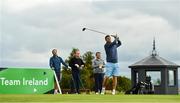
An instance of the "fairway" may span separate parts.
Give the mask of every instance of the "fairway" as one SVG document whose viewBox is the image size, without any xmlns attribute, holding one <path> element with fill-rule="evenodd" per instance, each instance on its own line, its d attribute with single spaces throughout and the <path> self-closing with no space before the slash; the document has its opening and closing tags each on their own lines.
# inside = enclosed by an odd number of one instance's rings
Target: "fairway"
<svg viewBox="0 0 180 103">
<path fill-rule="evenodd" d="M 119 95 L 49 95 L 45 94 L 47 95 L 0 95 L 0 101 L 1 103 L 14 102 L 37 102 L 48 103 L 52 102 L 67 103 L 180 103 L 180 95 L 121 95 L 123 94 Z"/>
</svg>

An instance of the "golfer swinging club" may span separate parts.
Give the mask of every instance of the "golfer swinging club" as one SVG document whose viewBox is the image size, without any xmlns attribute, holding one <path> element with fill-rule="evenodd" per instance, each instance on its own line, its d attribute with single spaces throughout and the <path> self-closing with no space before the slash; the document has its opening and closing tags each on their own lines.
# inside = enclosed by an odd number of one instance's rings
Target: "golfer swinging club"
<svg viewBox="0 0 180 103">
<path fill-rule="evenodd" d="M 116 36 L 118 35 L 114 36 L 112 37 L 114 37 L 114 41 L 112 43 L 111 41 L 111 37 L 112 36 L 108 35 L 106 36 L 105 37 L 106 44 L 104 46 L 106 54 L 106 60 L 107 62 L 105 68 L 106 66 L 105 78 L 104 76 L 103 86 L 101 94 L 105 94 L 105 88 L 107 81 L 110 78 L 108 77 L 113 77 L 113 85 L 112 83 L 113 87 L 112 94 L 115 95 L 117 83 L 117 77 L 120 76 L 120 69 L 118 65 L 118 58 L 117 49 L 121 44 L 121 40 L 120 42 L 119 37 Z"/>
<path fill-rule="evenodd" d="M 62 58 L 58 56 L 57 51 L 57 49 L 53 49 L 52 52 L 53 55 L 50 59 L 50 63 L 49 61 L 50 65 L 50 69 L 51 68 L 55 71 L 57 79 L 58 79 L 58 82 L 62 81 L 61 80 L 62 75 L 61 70 L 61 62 L 67 69 L 68 67 L 68 65 L 64 62 Z M 58 94 L 59 93 L 58 90 L 58 84 L 57 86 L 56 82 L 54 82 L 54 94 Z"/>
</svg>

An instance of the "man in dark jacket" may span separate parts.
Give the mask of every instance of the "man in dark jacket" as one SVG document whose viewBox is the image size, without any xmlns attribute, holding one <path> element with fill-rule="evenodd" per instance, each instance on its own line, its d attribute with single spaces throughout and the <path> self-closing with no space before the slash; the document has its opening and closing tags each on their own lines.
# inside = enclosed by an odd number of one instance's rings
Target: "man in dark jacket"
<svg viewBox="0 0 180 103">
<path fill-rule="evenodd" d="M 58 81 L 60 82 L 62 76 L 61 69 L 61 64 L 63 64 L 67 69 L 68 67 L 68 65 L 64 62 L 62 58 L 58 56 L 57 51 L 57 49 L 53 49 L 52 52 L 53 56 L 51 57 L 49 62 L 50 68 L 51 68 L 55 71 Z M 55 88 L 54 93 L 54 94 L 58 94 L 58 87 L 56 83 L 56 81 L 54 87 L 55 85 L 54 90 Z"/>
<path fill-rule="evenodd" d="M 80 70 L 84 67 L 84 63 L 82 59 L 80 57 L 80 51 L 79 50 L 75 50 L 73 58 L 71 58 L 69 62 L 69 66 L 71 67 L 72 71 L 72 78 L 73 84 L 72 85 L 74 86 L 71 86 L 75 88 L 75 92 L 76 94 L 80 94 L 79 88 L 80 86 L 80 81 L 81 83 L 80 78 Z"/>
<path fill-rule="evenodd" d="M 107 60 L 106 67 L 105 77 L 104 79 L 102 93 L 100 94 L 104 94 L 105 92 L 105 88 L 107 81 L 109 77 L 113 77 L 113 87 L 112 94 L 115 95 L 116 85 L 117 87 L 117 77 L 120 76 L 120 69 L 118 63 L 118 58 L 117 49 L 121 44 L 121 40 L 120 42 L 119 37 L 116 36 L 118 35 L 114 36 L 112 37 L 114 37 L 114 41 L 112 43 L 111 40 L 111 36 L 109 35 L 108 34 L 105 38 L 106 44 L 104 46 L 106 54 L 106 62 Z"/>
</svg>

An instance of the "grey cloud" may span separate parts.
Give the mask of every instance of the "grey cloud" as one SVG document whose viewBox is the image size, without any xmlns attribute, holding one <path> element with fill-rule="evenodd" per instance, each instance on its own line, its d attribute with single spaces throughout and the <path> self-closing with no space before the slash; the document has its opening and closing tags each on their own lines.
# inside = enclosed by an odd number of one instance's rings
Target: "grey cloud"
<svg viewBox="0 0 180 103">
<path fill-rule="evenodd" d="M 180 16 L 179 12 L 180 6 L 180 1 L 178 0 L 150 0 L 152 1 L 146 0 L 127 0 L 129 1 L 122 0 L 120 1 L 116 0 L 112 0 L 114 1 L 109 1 L 103 2 L 105 1 L 99 1 L 93 2 L 93 6 L 94 5 L 96 9 L 95 10 L 99 11 L 99 13 L 106 11 L 106 12 L 110 12 L 116 10 L 126 9 L 130 9 L 154 16 L 160 16 L 166 19 L 172 24 L 174 28 L 179 29 L 180 25 Z M 124 11 L 128 13 L 132 13 L 134 12 L 132 12 Z M 132 14 L 128 14 L 130 15 Z M 122 16 L 121 14 L 120 16 Z"/>
</svg>

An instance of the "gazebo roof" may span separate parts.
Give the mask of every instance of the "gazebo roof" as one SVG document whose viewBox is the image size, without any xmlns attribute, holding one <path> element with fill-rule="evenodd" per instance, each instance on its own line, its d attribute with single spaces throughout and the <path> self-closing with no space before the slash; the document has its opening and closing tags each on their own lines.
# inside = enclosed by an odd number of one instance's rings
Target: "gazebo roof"
<svg viewBox="0 0 180 103">
<path fill-rule="evenodd" d="M 129 68 L 138 67 L 180 67 L 180 66 L 163 58 L 157 55 L 151 55 L 135 63 L 128 67 L 131 67 Z"/>
<path fill-rule="evenodd" d="M 153 41 L 153 47 L 152 54 L 149 56 L 133 64 L 129 66 L 130 68 L 141 67 L 173 67 L 177 68 L 180 67 L 180 66 L 163 58 L 157 55 L 155 45 L 155 38 Z"/>
</svg>

